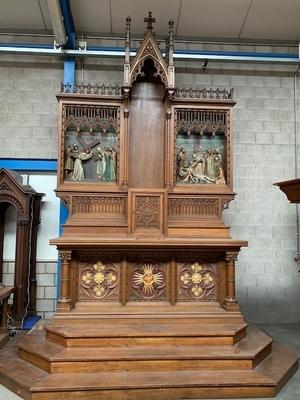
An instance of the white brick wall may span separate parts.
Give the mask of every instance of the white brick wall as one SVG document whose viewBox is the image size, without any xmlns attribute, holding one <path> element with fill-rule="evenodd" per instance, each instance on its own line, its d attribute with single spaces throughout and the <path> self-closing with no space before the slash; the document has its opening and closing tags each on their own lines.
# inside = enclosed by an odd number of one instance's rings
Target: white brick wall
<svg viewBox="0 0 300 400">
<path fill-rule="evenodd" d="M 36 268 L 37 290 L 36 296 L 37 300 L 36 305 L 37 310 L 37 314 L 44 318 L 50 318 L 55 310 L 56 303 L 57 283 L 57 262 L 37 262 Z M 3 262 L 3 283 L 8 286 L 9 285 L 13 285 L 14 281 L 14 262 Z"/>
</svg>

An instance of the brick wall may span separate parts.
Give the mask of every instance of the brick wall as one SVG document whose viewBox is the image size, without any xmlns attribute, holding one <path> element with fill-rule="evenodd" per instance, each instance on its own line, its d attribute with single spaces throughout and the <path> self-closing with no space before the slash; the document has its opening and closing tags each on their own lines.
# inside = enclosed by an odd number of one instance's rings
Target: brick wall
<svg viewBox="0 0 300 400">
<path fill-rule="evenodd" d="M 59 91 L 63 74 L 62 65 L 47 63 L 39 59 L 29 61 L 24 58 L 25 62 L 15 61 L 10 57 L 1 56 L 0 69 L 0 139 L 1 143 L 0 150 L 0 157 L 25 158 L 57 158 L 57 128 L 58 124 L 57 113 L 57 101 L 55 96 Z"/>
<path fill-rule="evenodd" d="M 36 268 L 37 290 L 36 294 L 37 300 L 36 302 L 37 314 L 44 318 L 48 319 L 51 318 L 55 310 L 56 303 L 57 289 L 57 262 L 51 262 L 37 262 Z M 13 285 L 14 281 L 14 270 L 15 266 L 14 262 L 10 261 L 3 262 L 3 284 L 8 286 Z"/>
</svg>

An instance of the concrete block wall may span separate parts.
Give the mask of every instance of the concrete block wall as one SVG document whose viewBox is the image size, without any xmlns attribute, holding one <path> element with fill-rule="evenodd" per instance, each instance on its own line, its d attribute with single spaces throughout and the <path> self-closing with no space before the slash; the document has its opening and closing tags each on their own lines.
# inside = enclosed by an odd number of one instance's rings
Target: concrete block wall
<svg viewBox="0 0 300 400">
<path fill-rule="evenodd" d="M 220 64 L 208 63 L 207 70 L 203 73 L 200 62 L 176 62 L 176 84 L 181 87 L 234 88 L 234 98 L 237 102 L 233 114 L 234 189 L 237 195 L 224 214 L 225 222 L 232 227 L 231 231 L 234 238 L 249 240 L 249 246 L 241 251 L 237 264 L 237 291 L 243 313 L 252 322 L 261 323 L 300 322 L 300 314 L 298 307 L 300 296 L 300 276 L 297 263 L 293 260 L 297 252 L 296 223 L 296 206 L 289 204 L 285 197 L 273 183 L 295 178 L 294 76 L 296 66 L 255 65 L 251 64 Z M 4 130 L 0 130 L 0 136 L 6 139 L 5 148 L 1 148 L 0 157 L 56 157 L 56 150 L 58 109 L 55 97 L 62 79 L 62 70 L 57 67 L 53 68 L 40 67 L 37 59 L 35 66 L 27 66 L 14 60 L 14 67 L 7 72 L 8 67 L 0 64 L 0 102 L 5 103 L 6 93 L 10 91 L 4 80 L 9 79 L 14 85 L 13 93 L 9 94 L 12 106 L 3 110 L 0 105 L 1 121 L 4 117 Z M 77 66 L 76 81 L 109 83 L 122 85 L 122 61 L 87 59 Z M 54 299 L 46 297 L 54 294 L 52 273 L 47 272 L 45 266 L 45 271 L 41 270 L 39 284 L 39 313 L 48 318 L 52 312 L 50 302 Z M 30 88 L 23 99 L 29 101 L 31 113 L 26 120 L 28 130 L 25 135 L 19 114 L 29 113 L 16 94 L 19 80 L 28 80 L 27 84 Z M 40 100 L 41 105 L 35 104 L 35 83 L 40 81 L 43 96 Z M 45 127 L 51 133 L 44 140 L 45 148 L 39 144 L 42 138 L 35 137 L 34 132 L 44 132 Z M 39 129 L 38 124 L 42 110 L 48 125 Z M 296 89 L 296 107 L 299 114 L 300 91 Z M 48 81 L 49 87 L 44 87 L 42 82 L 46 75 L 51 77 Z M 295 126 L 300 133 L 300 123 Z M 14 136 L 9 135 L 13 128 Z M 8 118 L 7 114 L 15 114 Z"/>
<path fill-rule="evenodd" d="M 55 96 L 60 90 L 60 85 L 63 75 L 63 63 L 56 64 L 42 59 L 30 59 L 20 56 L 18 58 L 10 56 L 1 56 L 0 65 L 0 137 L 1 144 L 0 149 L 0 157 L 27 158 L 44 158 L 49 159 L 58 157 L 56 153 L 58 119 L 57 116 L 57 101 Z"/>
<path fill-rule="evenodd" d="M 36 297 L 36 306 L 38 315 L 45 319 L 50 319 L 53 315 L 56 306 L 57 290 L 57 262 L 51 262 L 37 262 L 36 269 L 37 288 Z M 7 286 L 10 286 L 14 284 L 14 275 L 15 263 L 11 261 L 7 261 L 3 263 L 3 276 L 2 283 Z"/>
</svg>

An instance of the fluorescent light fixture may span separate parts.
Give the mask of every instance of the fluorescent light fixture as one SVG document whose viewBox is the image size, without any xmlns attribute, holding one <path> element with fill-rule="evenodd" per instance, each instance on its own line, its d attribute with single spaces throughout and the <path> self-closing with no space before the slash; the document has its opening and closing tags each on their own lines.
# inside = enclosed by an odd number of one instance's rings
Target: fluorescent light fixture
<svg viewBox="0 0 300 400">
<path fill-rule="evenodd" d="M 65 44 L 67 40 L 62 13 L 59 0 L 47 0 L 48 7 L 50 14 L 55 41 L 55 47 L 59 47 L 64 45 Z"/>
</svg>

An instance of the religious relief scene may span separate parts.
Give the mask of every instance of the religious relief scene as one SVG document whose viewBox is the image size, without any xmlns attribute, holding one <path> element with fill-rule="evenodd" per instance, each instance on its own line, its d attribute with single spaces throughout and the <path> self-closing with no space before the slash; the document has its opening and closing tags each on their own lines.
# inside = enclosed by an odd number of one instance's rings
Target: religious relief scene
<svg viewBox="0 0 300 400">
<path fill-rule="evenodd" d="M 66 106 L 64 110 L 67 116 L 66 121 L 66 128 L 64 148 L 64 180 L 72 182 L 99 182 L 103 183 L 112 182 L 116 182 L 117 177 L 118 143 L 118 108 L 112 108 L 96 106 L 82 107 L 78 106 L 70 107 Z"/>
<path fill-rule="evenodd" d="M 225 124 L 226 118 L 224 113 L 215 113 L 199 111 L 192 112 L 186 111 L 180 111 L 178 114 L 177 126 L 176 149 L 176 182 L 186 184 L 226 184 L 226 147 Z M 211 123 L 209 117 L 213 117 L 215 123 Z"/>
</svg>

